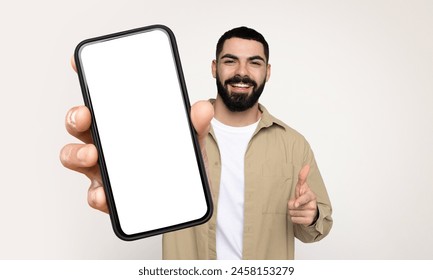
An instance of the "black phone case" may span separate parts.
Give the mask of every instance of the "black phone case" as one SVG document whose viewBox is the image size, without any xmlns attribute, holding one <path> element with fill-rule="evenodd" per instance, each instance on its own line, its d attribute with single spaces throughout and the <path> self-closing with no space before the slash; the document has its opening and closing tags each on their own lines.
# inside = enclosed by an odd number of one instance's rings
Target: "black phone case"
<svg viewBox="0 0 433 280">
<path fill-rule="evenodd" d="M 88 39 L 84 40 L 77 45 L 74 55 L 78 76 L 85 105 L 89 108 L 92 117 L 91 132 L 93 140 L 99 154 L 98 162 L 100 169 L 108 206 L 112 227 L 116 235 L 121 239 L 127 241 L 131 241 L 185 228 L 202 224 L 208 221 L 211 217 L 213 213 L 213 207 L 212 198 L 203 160 L 197 137 L 190 118 L 190 104 L 179 55 L 176 40 L 174 34 L 171 29 L 164 25 L 157 24 L 133 29 Z M 80 51 L 83 46 L 97 42 L 119 38 L 137 33 L 153 30 L 154 29 L 160 29 L 166 32 L 169 37 L 173 56 L 176 66 L 177 74 L 183 97 L 185 113 L 187 114 L 188 123 L 201 178 L 204 193 L 207 205 L 207 212 L 202 218 L 184 223 L 176 224 L 166 227 L 138 233 L 134 234 L 127 234 L 122 231 L 116 208 L 116 205 L 111 188 L 109 176 L 105 163 L 104 154 L 98 132 L 97 120 L 92 109 L 91 97 L 86 82 L 83 69 L 80 60 Z"/>
</svg>

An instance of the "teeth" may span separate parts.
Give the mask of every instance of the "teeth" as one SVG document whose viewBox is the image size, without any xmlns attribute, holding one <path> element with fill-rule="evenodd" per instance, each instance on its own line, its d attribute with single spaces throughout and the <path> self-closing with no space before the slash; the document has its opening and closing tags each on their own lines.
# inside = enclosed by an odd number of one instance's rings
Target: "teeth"
<svg viewBox="0 0 433 280">
<path fill-rule="evenodd" d="M 243 88 L 247 88 L 251 86 L 250 85 L 242 83 L 238 83 L 236 84 L 232 84 L 232 86 L 237 87 Z"/>
</svg>

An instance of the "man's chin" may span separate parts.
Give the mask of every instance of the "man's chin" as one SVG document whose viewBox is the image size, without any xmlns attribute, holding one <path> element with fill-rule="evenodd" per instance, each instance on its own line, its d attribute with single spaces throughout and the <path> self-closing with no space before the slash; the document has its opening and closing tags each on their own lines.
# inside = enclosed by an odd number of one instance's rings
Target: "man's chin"
<svg viewBox="0 0 433 280">
<path fill-rule="evenodd" d="M 244 94 L 240 95 L 237 94 L 236 96 L 231 96 L 229 100 L 223 100 L 223 101 L 228 109 L 233 112 L 242 112 L 247 110 L 251 108 L 251 102 Z"/>
</svg>

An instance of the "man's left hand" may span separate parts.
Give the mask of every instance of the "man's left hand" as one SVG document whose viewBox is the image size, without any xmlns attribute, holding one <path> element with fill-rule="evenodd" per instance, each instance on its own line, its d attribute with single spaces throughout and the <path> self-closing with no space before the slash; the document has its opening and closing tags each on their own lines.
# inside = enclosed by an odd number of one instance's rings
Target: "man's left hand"
<svg viewBox="0 0 433 280">
<path fill-rule="evenodd" d="M 312 190 L 309 187 L 306 181 L 309 173 L 310 168 L 309 165 L 305 165 L 300 171 L 298 177 L 298 181 L 296 187 L 295 194 L 295 198 L 291 199 L 288 203 L 288 207 L 289 213 L 291 217 L 291 221 L 295 224 L 300 224 L 308 226 L 314 224 L 315 220 L 318 213 L 316 196 Z"/>
</svg>

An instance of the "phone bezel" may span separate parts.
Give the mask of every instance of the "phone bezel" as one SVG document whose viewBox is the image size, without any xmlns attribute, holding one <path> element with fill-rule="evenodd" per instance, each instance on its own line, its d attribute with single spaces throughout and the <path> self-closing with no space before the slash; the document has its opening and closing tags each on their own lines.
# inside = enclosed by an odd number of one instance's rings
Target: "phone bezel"
<svg viewBox="0 0 433 280">
<path fill-rule="evenodd" d="M 92 118 L 91 129 L 91 133 L 93 140 L 98 152 L 98 162 L 100 169 L 105 192 L 112 226 L 115 233 L 120 239 L 127 241 L 131 241 L 185 228 L 202 224 L 206 222 L 211 218 L 213 211 L 213 206 L 209 183 L 207 177 L 205 167 L 197 137 L 190 118 L 190 104 L 176 40 L 174 34 L 171 29 L 164 25 L 157 24 L 114 33 L 84 40 L 78 44 L 75 50 L 74 55 L 75 62 L 85 106 L 89 108 Z M 132 234 L 127 234 L 122 230 L 116 208 L 115 200 L 111 188 L 108 172 L 105 163 L 104 154 L 99 136 L 97 122 L 92 107 L 91 97 L 87 85 L 83 66 L 81 62 L 80 55 L 81 50 L 87 45 L 134 35 L 140 33 L 151 31 L 156 29 L 161 30 L 165 32 L 169 39 L 183 101 L 185 112 L 187 116 L 188 124 L 200 175 L 207 207 L 207 211 L 204 216 L 196 220 L 143 232 Z"/>
</svg>

